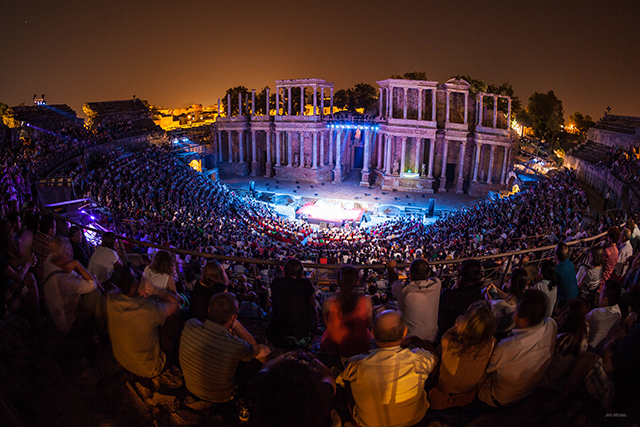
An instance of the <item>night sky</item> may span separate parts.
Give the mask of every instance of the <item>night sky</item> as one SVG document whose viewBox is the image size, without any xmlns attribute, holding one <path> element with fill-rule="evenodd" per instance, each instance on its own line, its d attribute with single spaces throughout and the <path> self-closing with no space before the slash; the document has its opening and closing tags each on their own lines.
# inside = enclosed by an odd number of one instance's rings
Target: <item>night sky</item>
<svg viewBox="0 0 640 427">
<path fill-rule="evenodd" d="M 391 74 L 425 70 L 429 79 L 442 83 L 454 75 L 470 75 L 487 83 L 511 83 L 524 105 L 531 93 L 553 90 L 564 103 L 565 119 L 576 110 L 600 119 L 608 105 L 612 114 L 640 116 L 640 0 L 592 1 L 431 1 L 327 0 L 218 1 L 76 0 L 0 0 L 0 26 L 3 40 L 0 46 L 0 101 L 12 106 L 22 102 L 30 103 L 34 93 L 45 94 L 48 103 L 67 103 L 81 115 L 83 102 L 126 99 L 135 95 L 157 106 L 180 107 L 195 103 L 214 105 L 228 87 L 241 85 L 258 90 L 267 85 L 273 88 L 275 79 L 300 78 L 322 78 L 335 83 L 337 89 L 388 78 Z"/>
</svg>

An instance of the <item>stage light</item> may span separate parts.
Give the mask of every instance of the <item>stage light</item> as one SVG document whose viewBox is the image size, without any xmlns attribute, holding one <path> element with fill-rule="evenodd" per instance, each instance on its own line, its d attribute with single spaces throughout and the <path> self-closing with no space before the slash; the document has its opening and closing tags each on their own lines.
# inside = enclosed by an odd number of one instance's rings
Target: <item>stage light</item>
<svg viewBox="0 0 640 427">
<path fill-rule="evenodd" d="M 96 219 L 94 216 L 90 216 L 91 219 L 94 220 Z"/>
</svg>

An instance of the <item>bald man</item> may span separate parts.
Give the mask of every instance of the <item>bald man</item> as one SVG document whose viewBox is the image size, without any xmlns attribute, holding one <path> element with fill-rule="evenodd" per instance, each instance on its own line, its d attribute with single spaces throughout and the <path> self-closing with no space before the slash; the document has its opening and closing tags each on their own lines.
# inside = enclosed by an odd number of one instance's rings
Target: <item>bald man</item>
<svg viewBox="0 0 640 427">
<path fill-rule="evenodd" d="M 388 309 L 375 318 L 372 334 L 378 348 L 373 350 L 369 354 L 352 357 L 347 367 L 338 378 L 338 383 L 350 382 L 352 394 L 356 403 L 353 416 L 359 425 L 365 427 L 400 427 L 414 425 L 423 419 L 429 407 L 424 385 L 427 378 L 437 363 L 437 357 L 431 352 L 418 348 L 412 350 L 400 347 L 407 333 L 407 326 L 400 312 Z"/>
</svg>

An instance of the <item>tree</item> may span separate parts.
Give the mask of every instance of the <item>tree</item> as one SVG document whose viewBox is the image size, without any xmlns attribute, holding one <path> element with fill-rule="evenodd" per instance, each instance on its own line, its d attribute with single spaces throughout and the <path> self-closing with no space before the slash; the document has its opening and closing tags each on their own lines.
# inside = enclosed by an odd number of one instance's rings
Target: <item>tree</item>
<svg viewBox="0 0 640 427">
<path fill-rule="evenodd" d="M 588 115 L 584 116 L 580 112 L 576 112 L 572 115 L 570 115 L 568 120 L 570 124 L 577 128 L 579 134 L 582 135 L 586 133 L 590 127 L 596 125 L 592 118 Z"/>
<path fill-rule="evenodd" d="M 256 114 L 268 115 L 270 113 L 266 111 L 266 93 L 267 89 L 270 89 L 269 86 L 265 86 L 260 92 L 256 93 L 256 103 L 255 110 Z M 275 93 L 270 91 L 269 102 L 269 110 L 274 110 L 276 107 L 276 98 Z"/>
<path fill-rule="evenodd" d="M 459 75 L 452 78 L 458 79 L 462 79 L 466 81 L 470 84 L 469 92 L 472 97 L 474 97 L 479 93 L 488 91 L 488 86 L 484 81 L 473 78 L 469 75 L 463 76 L 464 75 Z"/>
<path fill-rule="evenodd" d="M 562 101 L 558 99 L 552 90 L 546 93 L 535 92 L 530 96 L 528 104 L 526 108 L 527 113 L 530 118 L 534 133 L 537 137 L 551 141 L 555 141 L 556 136 L 561 132 L 561 128 L 564 123 Z"/>
<path fill-rule="evenodd" d="M 427 81 L 428 79 L 425 71 L 416 71 L 412 72 L 408 72 L 403 74 L 404 75 L 397 74 L 395 73 L 390 76 L 391 79 L 395 79 L 416 80 L 422 80 Z"/>
<path fill-rule="evenodd" d="M 351 89 L 340 89 L 334 93 L 334 107 L 335 107 L 341 110 L 344 110 L 348 108 L 350 101 L 351 95 L 350 93 Z"/>
<path fill-rule="evenodd" d="M 249 92 L 247 88 L 243 86 L 239 86 L 227 89 L 223 103 L 224 107 L 225 115 L 228 116 L 238 115 L 239 111 L 238 99 L 238 95 L 242 93 L 242 101 L 244 106 L 244 100 L 246 96 Z M 228 95 L 231 95 L 231 106 L 228 105 Z"/>
<path fill-rule="evenodd" d="M 517 115 L 520 111 L 522 107 L 521 101 L 519 99 L 515 94 L 513 87 L 508 83 L 504 83 L 498 86 L 491 84 L 487 86 L 487 92 L 495 94 L 509 96 L 511 99 L 511 107 L 513 116 Z M 505 115 L 508 112 L 504 111 Z"/>
<path fill-rule="evenodd" d="M 349 111 L 354 112 L 358 109 L 363 109 L 364 113 L 376 114 L 378 102 L 377 91 L 371 84 L 363 83 L 357 83 L 353 89 L 349 89 L 350 95 Z"/>
</svg>

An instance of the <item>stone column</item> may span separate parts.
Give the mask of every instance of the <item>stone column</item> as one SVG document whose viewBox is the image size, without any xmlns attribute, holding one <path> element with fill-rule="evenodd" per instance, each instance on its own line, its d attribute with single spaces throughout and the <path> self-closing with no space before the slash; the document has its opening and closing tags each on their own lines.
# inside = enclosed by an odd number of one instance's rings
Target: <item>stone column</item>
<svg viewBox="0 0 640 427">
<path fill-rule="evenodd" d="M 239 109 L 238 116 L 243 116 L 243 112 L 242 97 L 242 93 L 238 93 L 238 97 Z"/>
<path fill-rule="evenodd" d="M 304 140 L 305 132 L 299 132 L 299 163 L 298 168 L 303 168 L 305 163 L 304 154 Z"/>
<path fill-rule="evenodd" d="M 251 108 L 251 116 L 254 116 L 255 114 L 255 89 L 252 89 L 252 93 L 251 95 L 252 99 Z"/>
<path fill-rule="evenodd" d="M 498 97 L 494 95 L 493 97 L 494 101 L 493 121 L 493 128 L 496 128 L 497 126 L 497 111 Z"/>
<path fill-rule="evenodd" d="M 332 169 L 334 166 L 334 159 L 335 147 L 334 134 L 334 130 L 330 128 L 329 133 L 329 165 Z"/>
<path fill-rule="evenodd" d="M 404 88 L 403 89 L 404 94 L 403 99 L 404 103 L 403 110 L 403 119 L 407 120 L 407 96 L 408 90 L 406 87 Z"/>
<path fill-rule="evenodd" d="M 379 116 L 382 117 L 384 116 L 382 108 L 383 108 L 383 88 L 379 88 L 380 93 L 379 98 Z"/>
<path fill-rule="evenodd" d="M 421 151 L 422 138 L 418 137 L 415 137 L 416 150 L 415 154 L 414 165 L 414 172 L 416 172 L 420 175 L 421 160 L 422 156 L 421 155 L 422 149 Z"/>
<path fill-rule="evenodd" d="M 231 96 L 229 93 L 227 96 L 227 108 L 226 115 L 227 117 L 231 117 Z"/>
<path fill-rule="evenodd" d="M 508 108 L 507 125 L 507 129 L 510 129 L 511 115 L 511 98 L 507 98 L 508 100 Z"/>
<path fill-rule="evenodd" d="M 324 139 L 325 133 L 326 132 L 322 131 L 320 133 L 320 163 L 319 165 L 321 168 L 324 167 L 324 145 L 325 137 Z"/>
<path fill-rule="evenodd" d="M 276 90 L 276 110 L 275 115 L 278 116 L 280 115 L 280 88 L 277 87 Z M 268 106 L 268 102 L 267 100 L 267 104 Z"/>
<path fill-rule="evenodd" d="M 466 91 L 464 94 L 464 124 L 466 125 L 468 122 L 468 94 Z"/>
<path fill-rule="evenodd" d="M 252 153 L 251 174 L 251 176 L 257 176 L 258 172 L 257 150 L 256 143 L 256 137 L 255 133 L 257 133 L 253 130 L 251 131 Z M 254 111 L 252 111 L 252 115 L 253 113 Z M 252 109 L 253 110 L 253 106 Z"/>
<path fill-rule="evenodd" d="M 223 161 L 222 146 L 222 131 L 218 131 L 217 133 L 218 145 L 218 161 L 221 162 Z"/>
<path fill-rule="evenodd" d="M 312 156 L 312 169 L 316 170 L 318 168 L 317 163 L 317 147 L 317 135 L 318 137 L 317 131 L 313 131 L 313 138 L 312 151 L 313 149 Z M 314 100 L 315 98 L 315 87 L 314 89 Z M 315 111 L 315 106 L 314 108 L 314 113 Z"/>
<path fill-rule="evenodd" d="M 376 136 L 377 152 L 377 159 L 376 168 L 380 170 L 382 170 L 383 163 L 382 160 L 382 156 L 384 141 L 384 135 L 380 133 L 379 132 Z"/>
<path fill-rule="evenodd" d="M 437 136 L 436 138 L 430 139 L 430 145 L 429 160 L 428 173 L 427 178 L 432 180 L 433 176 L 433 170 L 435 158 L 435 145 L 437 140 Z"/>
<path fill-rule="evenodd" d="M 317 87 L 313 86 L 313 114 L 311 115 L 316 116 L 317 116 L 317 103 L 316 88 Z"/>
<path fill-rule="evenodd" d="M 272 167 L 271 148 L 271 144 L 270 137 L 271 133 L 268 129 L 265 133 L 266 139 L 266 154 L 265 173 L 265 177 L 270 177 L 272 172 Z"/>
<path fill-rule="evenodd" d="M 422 120 L 422 105 L 423 89 L 419 89 L 418 92 L 418 120 Z"/>
<path fill-rule="evenodd" d="M 232 142 L 232 131 L 227 131 L 228 135 L 229 156 L 229 162 L 232 163 L 233 161 Z"/>
<path fill-rule="evenodd" d="M 300 116 L 302 116 L 304 115 L 305 105 L 305 88 L 306 87 L 302 86 L 300 88 Z"/>
<path fill-rule="evenodd" d="M 450 92 L 447 88 L 446 95 L 446 122 L 447 124 L 450 120 Z"/>
<path fill-rule="evenodd" d="M 434 88 L 431 90 L 432 94 L 432 120 L 430 120 L 436 122 L 436 101 L 437 97 L 436 88 Z"/>
<path fill-rule="evenodd" d="M 405 172 L 406 154 L 407 137 L 402 135 L 401 140 L 401 151 L 400 168 L 399 175 L 401 175 Z"/>
<path fill-rule="evenodd" d="M 475 161 L 473 177 L 472 182 L 477 182 L 478 171 L 480 160 L 480 154 L 482 146 L 482 144 L 480 143 L 476 143 L 476 157 Z"/>
<path fill-rule="evenodd" d="M 341 174 L 342 152 L 341 136 L 342 131 L 338 130 L 336 136 L 336 163 L 334 169 L 333 168 L 334 173 L 334 177 L 333 182 L 341 182 Z"/>
<path fill-rule="evenodd" d="M 443 138 L 443 148 L 442 165 L 442 169 L 440 179 L 440 184 L 438 192 L 442 193 L 446 193 L 446 173 L 447 165 L 448 149 L 449 141 L 445 138 Z"/>
<path fill-rule="evenodd" d="M 270 89 L 268 88 L 266 88 L 266 105 L 265 116 L 270 116 Z M 267 134 L 269 133 L 267 130 Z"/>
<path fill-rule="evenodd" d="M 481 126 L 482 126 L 483 106 L 483 95 L 478 93 L 476 102 L 477 106 L 476 108 L 477 124 Z"/>
<path fill-rule="evenodd" d="M 368 173 L 370 169 L 370 156 L 371 132 L 373 131 L 366 130 L 364 136 L 364 158 L 363 173 Z"/>
<path fill-rule="evenodd" d="M 244 163 L 244 142 L 243 133 L 245 133 L 241 130 L 239 130 L 238 133 L 239 156 L 239 163 Z"/>
<path fill-rule="evenodd" d="M 289 87 L 287 88 L 288 92 L 288 96 L 287 98 L 288 104 L 288 115 L 291 116 L 292 103 L 291 102 L 291 87 Z"/>
<path fill-rule="evenodd" d="M 276 153 L 275 151 L 276 157 L 276 167 L 280 167 L 281 165 L 281 131 L 276 131 L 275 133 L 276 139 L 276 143 L 275 141 L 276 147 Z"/>
<path fill-rule="evenodd" d="M 491 144 L 490 147 L 490 151 L 489 168 L 487 178 L 487 183 L 490 184 L 492 183 L 492 175 L 494 159 L 495 149 L 495 145 Z"/>
<path fill-rule="evenodd" d="M 459 155 L 459 163 L 458 178 L 456 186 L 456 194 L 463 194 L 464 174 L 464 167 L 466 147 L 466 141 L 462 141 L 461 143 Z"/>
<path fill-rule="evenodd" d="M 218 98 L 218 107 L 217 112 L 219 118 L 221 115 L 221 100 L 222 99 Z"/>
<path fill-rule="evenodd" d="M 393 139 L 393 136 L 387 135 L 386 138 L 386 148 L 385 169 L 385 175 L 391 175 L 391 147 Z"/>
<path fill-rule="evenodd" d="M 504 147 L 503 166 L 502 164 L 501 178 L 500 183 L 504 185 L 505 183 L 506 174 L 507 166 L 507 162 L 509 154 L 509 149 L 506 147 Z"/>
<path fill-rule="evenodd" d="M 332 86 L 330 89 L 330 96 L 331 94 L 330 103 L 330 116 L 333 117 L 333 113 L 334 105 L 333 101 L 334 89 Z"/>
<path fill-rule="evenodd" d="M 388 118 L 393 118 L 392 98 L 392 91 L 393 93 L 392 87 L 389 87 L 385 90 L 387 90 L 387 99 L 388 99 L 387 103 L 388 113 Z"/>
<path fill-rule="evenodd" d="M 289 167 L 293 167 L 292 139 L 291 136 L 292 136 L 291 132 L 287 131 L 287 166 Z"/>
<path fill-rule="evenodd" d="M 324 99 L 325 87 L 320 87 L 321 92 L 320 97 L 321 111 L 320 115 L 323 116 L 324 116 Z"/>
</svg>

